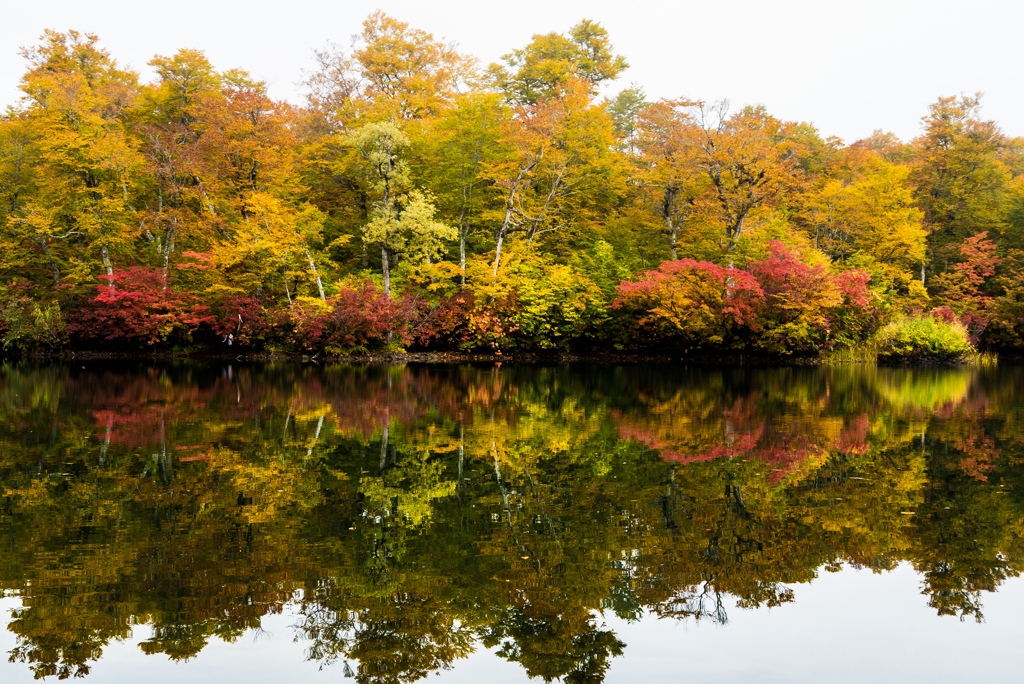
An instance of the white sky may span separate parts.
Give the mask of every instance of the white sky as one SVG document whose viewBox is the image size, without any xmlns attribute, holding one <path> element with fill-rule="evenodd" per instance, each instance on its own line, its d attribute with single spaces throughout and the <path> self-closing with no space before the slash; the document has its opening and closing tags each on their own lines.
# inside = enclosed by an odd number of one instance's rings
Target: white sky
<svg viewBox="0 0 1024 684">
<path fill-rule="evenodd" d="M 332 41 L 346 44 L 368 14 L 376 8 L 459 46 L 486 64 L 527 43 L 534 33 L 563 32 L 583 17 L 598 21 L 609 31 L 614 47 L 632 64 L 612 90 L 634 82 L 644 87 L 650 97 L 728 98 L 735 107 L 760 103 L 778 118 L 813 122 L 824 135 L 838 135 L 849 143 L 881 127 L 909 140 L 920 132 L 920 119 L 938 96 L 983 91 L 984 117 L 996 120 L 1008 135 L 1024 136 L 1024 66 L 1018 38 L 1024 17 L 1024 2 L 1009 0 L 781 0 L 702 2 L 513 0 L 508 2 L 395 0 L 289 0 L 282 2 L 227 0 L 171 0 L 161 3 L 132 0 L 5 0 L 0 25 L 0 107 L 18 99 L 17 85 L 25 66 L 17 48 L 35 44 L 43 29 L 93 31 L 117 61 L 152 77 L 146 63 L 155 53 L 169 55 L 183 47 L 202 49 L 218 69 L 242 67 L 269 83 L 272 96 L 300 103 L 302 98 L 296 83 L 313 64 L 312 51 Z"/>
</svg>

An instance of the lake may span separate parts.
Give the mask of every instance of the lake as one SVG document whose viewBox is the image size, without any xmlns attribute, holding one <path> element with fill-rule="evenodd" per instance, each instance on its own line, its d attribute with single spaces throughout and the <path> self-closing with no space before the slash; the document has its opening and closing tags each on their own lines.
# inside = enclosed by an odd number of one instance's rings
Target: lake
<svg viewBox="0 0 1024 684">
<path fill-rule="evenodd" d="M 942 369 L 894 369 L 869 367 L 697 368 L 668 364 L 320 366 L 121 362 L 57 364 L 8 362 L 0 370 L 0 645 L 0 682 L 82 677 L 90 682 L 271 681 L 444 682 L 863 682 L 1006 680 L 1017 677 L 1019 644 L 1024 640 L 1024 368 L 1012 365 Z"/>
</svg>

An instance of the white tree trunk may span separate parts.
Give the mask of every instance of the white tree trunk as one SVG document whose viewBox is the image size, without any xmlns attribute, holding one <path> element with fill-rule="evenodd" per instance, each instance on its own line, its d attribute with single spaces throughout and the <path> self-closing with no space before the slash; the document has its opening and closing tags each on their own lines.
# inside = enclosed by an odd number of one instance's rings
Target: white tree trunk
<svg viewBox="0 0 1024 684">
<path fill-rule="evenodd" d="M 325 292 L 314 260 L 308 247 L 304 249 L 318 289 L 319 295 L 322 301 L 326 301 Z"/>
</svg>

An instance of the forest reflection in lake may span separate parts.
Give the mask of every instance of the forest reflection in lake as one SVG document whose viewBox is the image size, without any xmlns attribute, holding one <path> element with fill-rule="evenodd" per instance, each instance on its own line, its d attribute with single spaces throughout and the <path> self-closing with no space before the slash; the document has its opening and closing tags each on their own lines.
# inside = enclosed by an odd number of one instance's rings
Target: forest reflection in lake
<svg viewBox="0 0 1024 684">
<path fill-rule="evenodd" d="M 530 677 L 597 683 L 628 648 L 613 624 L 655 615 L 673 621 L 728 623 L 731 611 L 787 605 L 825 570 L 913 568 L 930 614 L 980 621 L 995 592 L 1024 565 L 1023 369 L 1016 367 L 914 370 L 865 367 L 695 369 L 676 366 L 216 366 L 184 363 L 153 366 L 7 364 L 0 379 L 0 589 L 21 601 L 6 626 L 15 639 L 9 656 L 27 675 L 84 676 L 113 645 L 144 625 L 152 632 L 141 651 L 186 661 L 215 640 L 231 641 L 286 612 L 307 660 L 367 682 L 407 682 L 450 668 L 480 649 L 490 649 Z"/>
</svg>

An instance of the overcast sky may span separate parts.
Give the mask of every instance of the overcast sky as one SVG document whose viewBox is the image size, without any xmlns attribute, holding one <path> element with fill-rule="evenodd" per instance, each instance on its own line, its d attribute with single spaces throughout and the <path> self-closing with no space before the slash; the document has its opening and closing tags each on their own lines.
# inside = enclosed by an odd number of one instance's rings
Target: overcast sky
<svg viewBox="0 0 1024 684">
<path fill-rule="evenodd" d="M 169 55 L 183 47 L 202 49 L 218 69 L 241 67 L 269 83 L 271 95 L 298 103 L 302 101 L 298 80 L 313 65 L 312 51 L 332 41 L 346 44 L 368 14 L 376 8 L 459 46 L 486 64 L 527 43 L 534 33 L 563 32 L 583 17 L 598 21 L 608 30 L 617 52 L 625 56 L 631 65 L 611 91 L 635 81 L 651 97 L 728 98 L 733 105 L 762 104 L 779 118 L 812 122 L 825 135 L 837 135 L 849 143 L 881 128 L 909 140 L 920 132 L 920 119 L 938 96 L 983 91 L 984 117 L 996 120 L 1008 135 L 1024 136 L 1024 72 L 1019 35 L 1024 17 L 1024 2 L 928 0 L 804 0 L 697 2 L 516 0 L 507 2 L 449 1 L 288 0 L 284 2 L 225 0 L 175 0 L 164 3 L 128 0 L 7 0 L 0 26 L 0 103 L 11 104 L 20 96 L 17 86 L 25 65 L 17 48 L 35 44 L 44 29 L 92 31 L 120 64 L 133 67 L 147 80 L 153 76 L 146 63 L 155 54 Z"/>
</svg>

